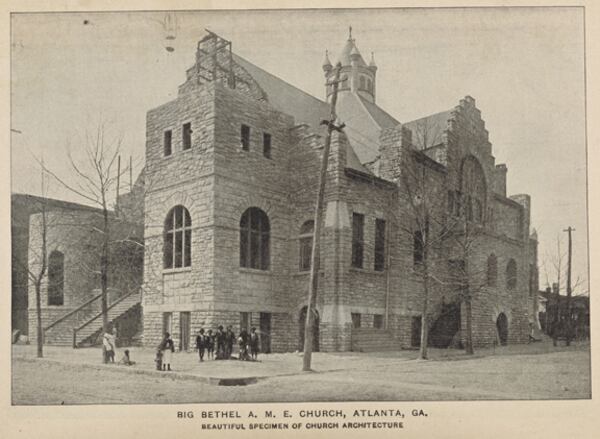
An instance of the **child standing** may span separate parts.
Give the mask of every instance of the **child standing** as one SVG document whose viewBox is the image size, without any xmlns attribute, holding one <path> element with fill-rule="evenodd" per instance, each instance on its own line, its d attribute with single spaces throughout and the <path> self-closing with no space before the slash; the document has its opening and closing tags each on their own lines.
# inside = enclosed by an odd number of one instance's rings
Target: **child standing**
<svg viewBox="0 0 600 439">
<path fill-rule="evenodd" d="M 162 370 L 171 371 L 171 364 L 172 354 L 174 351 L 174 343 L 170 336 L 170 335 L 167 331 L 163 340 L 159 346 L 159 350 L 162 352 L 163 356 Z"/>
</svg>

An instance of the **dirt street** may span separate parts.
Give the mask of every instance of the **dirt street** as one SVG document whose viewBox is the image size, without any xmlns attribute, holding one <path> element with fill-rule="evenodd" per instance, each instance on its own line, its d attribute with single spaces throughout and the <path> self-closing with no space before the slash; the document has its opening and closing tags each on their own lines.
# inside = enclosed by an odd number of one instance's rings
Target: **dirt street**
<svg viewBox="0 0 600 439">
<path fill-rule="evenodd" d="M 590 357 L 587 345 L 556 349 L 544 347 L 520 348 L 515 351 L 469 359 L 459 356 L 422 361 L 385 354 L 328 354 L 327 361 L 337 361 L 339 369 L 322 372 L 287 375 L 259 379 L 257 383 L 244 386 L 217 386 L 195 380 L 175 379 L 167 373 L 158 376 L 135 373 L 123 370 L 124 366 L 99 369 L 75 363 L 61 363 L 13 356 L 13 404 L 21 405 L 90 404 L 94 403 L 115 404 L 131 403 L 150 404 L 208 402 L 235 402 L 394 400 L 466 400 L 590 398 Z M 299 356 L 290 354 L 283 360 L 300 364 Z M 228 367 L 216 361 L 211 368 Z M 271 361 L 268 356 L 263 356 L 264 363 Z"/>
</svg>

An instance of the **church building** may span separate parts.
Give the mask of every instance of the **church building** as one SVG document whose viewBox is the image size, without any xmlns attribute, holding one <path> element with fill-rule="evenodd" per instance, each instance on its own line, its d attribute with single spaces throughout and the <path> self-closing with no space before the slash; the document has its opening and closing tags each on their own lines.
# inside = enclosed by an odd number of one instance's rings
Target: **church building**
<svg viewBox="0 0 600 439">
<path fill-rule="evenodd" d="M 144 226 L 143 343 L 155 347 L 167 330 L 181 350 L 190 349 L 197 330 L 232 325 L 235 331 L 256 326 L 264 353 L 302 350 L 307 305 L 316 195 L 326 130 L 321 121 L 329 119 L 333 78 L 339 61 L 341 79 L 336 111 L 342 131 L 333 133 L 327 173 L 313 344 L 315 349 L 327 351 L 398 349 L 418 346 L 426 297 L 430 345 L 445 347 L 464 344 L 469 313 L 475 346 L 526 342 L 535 322 L 537 287 L 537 239 L 530 227 L 531 199 L 525 194 L 506 196 L 507 166 L 496 162 L 481 113 L 472 97 L 466 95 L 454 107 L 414 121 L 400 122 L 377 105 L 377 66 L 373 53 L 365 61 L 351 33 L 338 54 L 326 54 L 321 68 L 305 74 L 323 75 L 324 99 L 317 99 L 232 52 L 232 43 L 211 32 L 199 42 L 194 62 L 176 98 L 147 112 L 146 166 L 144 173 Z M 427 264 L 427 294 L 425 298 L 424 269 Z"/>
</svg>

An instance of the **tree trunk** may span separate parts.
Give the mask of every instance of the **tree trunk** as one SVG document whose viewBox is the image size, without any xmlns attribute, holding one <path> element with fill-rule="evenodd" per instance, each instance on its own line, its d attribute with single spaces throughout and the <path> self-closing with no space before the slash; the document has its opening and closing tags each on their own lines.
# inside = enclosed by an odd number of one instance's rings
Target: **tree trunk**
<svg viewBox="0 0 600 439">
<path fill-rule="evenodd" d="M 466 320 L 466 341 L 465 350 L 468 355 L 474 354 L 472 338 L 472 312 L 471 299 L 468 295 L 468 289 L 466 293 L 467 294 L 465 302 Z"/>
<path fill-rule="evenodd" d="M 35 284 L 36 305 L 37 323 L 37 357 L 42 359 L 43 355 L 43 337 L 44 337 L 42 325 L 41 308 L 41 277 Z"/>
<path fill-rule="evenodd" d="M 425 263 L 423 267 L 423 292 L 424 294 L 423 303 L 421 325 L 421 329 L 420 352 L 419 357 L 424 360 L 428 358 L 428 330 L 429 326 L 428 311 L 428 301 L 429 291 L 428 273 L 427 264 Z"/>
<path fill-rule="evenodd" d="M 103 332 L 107 332 L 108 328 L 108 314 L 107 310 L 108 306 L 108 267 L 109 263 L 108 258 L 109 236 L 109 231 L 108 212 L 105 206 L 103 210 L 104 221 L 103 246 L 102 244 L 101 265 L 101 307 L 103 327 Z"/>
</svg>

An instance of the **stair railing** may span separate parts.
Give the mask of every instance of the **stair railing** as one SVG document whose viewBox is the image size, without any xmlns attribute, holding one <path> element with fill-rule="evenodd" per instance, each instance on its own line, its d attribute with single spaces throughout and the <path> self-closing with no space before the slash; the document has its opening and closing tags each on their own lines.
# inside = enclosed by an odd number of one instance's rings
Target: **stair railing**
<svg viewBox="0 0 600 439">
<path fill-rule="evenodd" d="M 79 306 L 75 309 L 62 316 L 47 326 L 43 328 L 43 332 L 44 336 L 47 331 L 60 323 L 64 321 L 71 316 L 76 315 L 77 322 L 79 319 L 79 314 L 83 309 L 91 304 L 102 296 L 101 292 L 100 294 L 93 297 Z"/>
<path fill-rule="evenodd" d="M 102 311 L 90 319 L 82 325 L 76 328 L 73 328 L 73 349 L 77 348 L 77 333 L 102 316 L 103 312 Z M 136 294 L 141 295 L 140 291 L 135 291 L 121 297 L 114 302 L 109 306 L 107 308 L 106 312 L 110 311 L 113 308 L 127 298 L 131 296 Z"/>
</svg>

